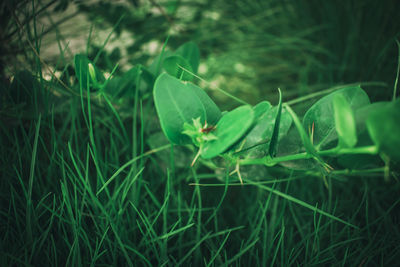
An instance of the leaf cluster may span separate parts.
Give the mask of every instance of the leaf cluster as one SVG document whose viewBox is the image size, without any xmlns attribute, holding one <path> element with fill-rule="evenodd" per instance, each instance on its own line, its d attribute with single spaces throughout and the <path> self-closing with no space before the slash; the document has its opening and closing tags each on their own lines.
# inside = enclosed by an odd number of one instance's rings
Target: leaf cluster
<svg viewBox="0 0 400 267">
<path fill-rule="evenodd" d="M 259 164 L 274 165 L 281 162 L 299 159 L 313 159 L 328 172 L 331 166 L 325 162 L 325 157 L 339 157 L 350 153 L 355 158 L 363 154 L 369 154 L 392 158 L 396 161 L 400 159 L 398 151 L 395 147 L 399 147 L 398 139 L 394 137 L 399 135 L 398 121 L 400 109 L 398 102 L 383 102 L 379 104 L 371 104 L 368 95 L 360 86 L 349 86 L 333 92 L 320 99 L 306 111 L 302 122 L 288 104 L 283 104 L 280 90 L 279 103 L 274 107 L 267 101 L 263 101 L 254 106 L 243 105 L 227 112 L 222 112 L 204 90 L 189 81 L 193 70 L 198 64 L 197 53 L 184 53 L 188 59 L 193 59 L 189 55 L 196 55 L 195 64 L 174 55 L 166 57 L 163 62 L 166 73 L 161 74 L 157 79 L 154 85 L 154 99 L 163 132 L 172 144 L 182 145 L 194 142 L 199 148 L 199 152 L 204 159 L 210 159 L 220 155 L 235 161 L 242 159 L 244 164 Z M 300 137 L 299 141 L 305 152 L 299 155 L 295 151 L 281 159 L 276 157 L 280 145 L 285 146 L 281 141 L 292 127 L 292 121 Z M 200 130 L 207 123 L 213 126 L 212 137 L 208 138 L 209 132 Z M 198 51 L 191 43 L 184 46 L 187 50 Z M 251 158 L 259 158 L 263 161 L 252 161 Z M 190 131 L 191 127 L 198 130 Z"/>
</svg>

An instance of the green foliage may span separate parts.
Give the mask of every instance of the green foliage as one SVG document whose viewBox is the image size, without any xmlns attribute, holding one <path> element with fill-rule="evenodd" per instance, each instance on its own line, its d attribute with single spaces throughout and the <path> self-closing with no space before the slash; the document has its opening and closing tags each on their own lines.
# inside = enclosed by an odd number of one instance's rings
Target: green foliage
<svg viewBox="0 0 400 267">
<path fill-rule="evenodd" d="M 397 4 L 350 1 L 339 5 L 331 1 L 315 1 L 306 5 L 301 1 L 213 1 L 199 2 L 175 1 L 143 2 L 134 0 L 116 4 L 106 1 L 88 4 L 79 2 L 80 10 L 86 9 L 94 23 L 94 31 L 115 23 L 116 42 L 123 31 L 133 33 L 135 40 L 124 53 L 107 52 L 103 43 L 93 55 L 94 44 L 88 39 L 86 53 L 93 63 L 83 56 L 74 73 L 66 44 L 70 41 L 61 29 L 56 33 L 61 54 L 56 63 L 46 54 L 39 55 L 47 42 L 37 31 L 43 32 L 38 19 L 48 18 L 47 5 L 60 11 L 75 3 L 69 2 L 6 1 L 2 19 L 15 27 L 2 30 L 1 51 L 23 51 L 26 62 L 12 66 L 11 59 L 2 71 L 10 77 L 1 77 L 0 130 L 0 227 L 1 231 L 0 262 L 5 266 L 323 266 L 395 266 L 399 257 L 399 184 L 394 178 L 399 176 L 397 147 L 399 103 L 380 102 L 353 106 L 346 94 L 331 93 L 326 106 L 331 111 L 307 125 L 300 120 L 311 104 L 307 101 L 338 90 L 333 84 L 370 80 L 393 82 L 395 57 L 390 54 L 393 38 L 398 35 Z M 190 42 L 178 48 L 186 40 L 194 40 L 200 44 L 205 65 L 200 76 L 213 87 L 216 76 L 218 89 L 209 96 L 197 84 L 197 77 L 186 83 L 165 73 L 164 60 L 172 55 L 185 58 L 195 74 L 198 66 L 197 46 Z M 179 143 L 185 138 L 184 146 L 171 145 L 162 125 L 175 126 L 168 116 L 174 117 L 180 109 L 170 107 L 176 100 L 184 115 L 176 125 L 175 138 Z M 169 32 L 171 37 L 162 54 L 147 68 L 155 57 L 142 49 L 142 45 L 157 40 L 162 43 Z M 360 83 L 372 100 L 389 99 L 388 90 L 373 90 L 376 83 Z M 190 166 L 195 148 L 190 143 L 215 150 L 212 158 L 200 157 L 195 166 Z M 318 121 L 330 120 L 329 129 L 334 133 L 319 136 L 331 141 L 315 142 Z M 271 105 L 277 87 L 284 87 L 282 108 Z M 288 164 L 307 160 L 314 163 L 300 170 L 291 169 Z M 259 104 L 232 108 L 237 102 L 260 103 Z M 99 69 L 112 73 L 105 81 Z M 20 18 L 24 28 L 17 27 L 14 17 Z M 47 65 L 55 71 L 57 76 L 49 75 Z M 347 119 L 353 113 L 356 126 Z M 221 113 L 219 106 L 232 111 Z M 285 144 L 290 139 L 296 148 Z M 12 35 L 19 43 L 9 42 Z M 185 106 L 184 101 L 200 109 Z M 276 148 L 276 156 L 267 155 Z M 33 47 L 28 46 L 26 40 L 32 40 Z M 29 71 L 18 72 L 21 66 Z M 236 100 L 227 102 L 225 96 Z M 355 93 L 365 100 L 363 93 Z"/>
<path fill-rule="evenodd" d="M 175 77 L 184 80 L 192 80 L 193 78 L 192 73 L 196 74 L 199 66 L 200 54 L 199 49 L 196 43 L 192 42 L 187 42 L 179 47 L 173 54 L 164 58 L 162 62 L 162 65 L 166 72 Z"/>
<path fill-rule="evenodd" d="M 253 109 L 255 114 L 255 120 L 254 125 L 245 137 L 242 144 L 240 146 L 241 151 L 246 151 L 250 156 L 255 157 L 265 156 L 268 152 L 270 143 L 272 138 L 274 127 L 277 116 L 278 106 L 273 106 L 267 101 L 263 101 L 256 105 Z M 289 113 L 283 108 L 280 119 L 279 140 L 287 133 L 290 128 L 292 123 L 292 119 Z"/>
<path fill-rule="evenodd" d="M 129 70 L 125 72 L 122 76 L 117 75 L 113 75 L 113 77 L 107 81 L 104 88 L 104 92 L 116 99 L 123 99 L 130 98 L 130 99 L 134 98 L 137 89 L 142 95 L 151 90 L 153 86 L 154 82 L 154 78 L 148 69 L 141 65 L 136 65 Z M 136 88 L 137 81 L 140 81 L 139 88 Z"/>
<path fill-rule="evenodd" d="M 315 148 L 310 137 L 306 132 L 303 125 L 300 120 L 296 114 L 290 107 L 291 106 L 285 106 L 292 118 L 295 126 L 300 136 L 302 144 L 303 144 L 305 149 L 308 154 L 318 160 L 322 161 Z"/>
<path fill-rule="evenodd" d="M 77 54 L 74 58 L 75 74 L 79 82 L 80 88 L 87 88 L 92 90 L 96 90 L 100 89 L 105 80 L 103 75 L 97 68 L 93 63 L 93 62 L 88 59 L 87 56 Z"/>
<path fill-rule="evenodd" d="M 203 144 L 212 140 L 216 140 L 217 138 L 212 132 L 215 128 L 215 126 L 208 126 L 207 122 L 204 126 L 203 126 L 200 121 L 200 117 L 193 119 L 193 124 L 190 124 L 186 122 L 184 124 L 182 133 L 187 135 L 192 138 L 192 142 L 197 146 L 202 148 Z"/>
<path fill-rule="evenodd" d="M 279 93 L 279 102 L 277 107 L 277 111 L 275 120 L 273 132 L 272 134 L 268 152 L 270 156 L 271 157 L 275 157 L 277 150 L 279 134 L 281 120 L 282 108 L 282 94 L 280 90 L 281 89 L 278 89 Z"/>
<path fill-rule="evenodd" d="M 209 159 L 215 157 L 224 152 L 232 145 L 242 137 L 250 127 L 252 125 L 254 118 L 254 114 L 253 109 L 249 106 L 241 106 L 224 115 L 218 122 L 216 125 L 216 129 L 214 133 L 216 137 L 216 140 L 212 140 L 204 145 L 201 151 L 202 158 Z"/>
<path fill-rule="evenodd" d="M 357 138 L 356 125 L 353 112 L 351 107 L 349 103 L 343 94 L 335 94 L 333 98 L 333 102 L 334 116 L 335 126 L 339 141 L 339 147 L 354 147 L 357 142 Z"/>
<path fill-rule="evenodd" d="M 190 74 L 182 69 L 183 68 L 191 72 L 193 72 L 192 68 L 188 61 L 184 58 L 182 56 L 174 55 L 164 59 L 163 63 L 163 67 L 166 71 L 169 74 L 173 76 L 182 80 L 188 81 L 193 79 L 193 75 Z"/>
<path fill-rule="evenodd" d="M 313 131 L 313 142 L 319 150 L 319 148 L 327 147 L 331 142 L 337 140 L 338 136 L 335 130 L 335 111 L 333 105 L 335 95 L 340 94 L 344 97 L 349 104 L 349 108 L 353 111 L 370 103 L 368 96 L 360 87 L 347 87 L 334 92 L 320 99 L 305 113 L 303 120 L 303 125 L 309 132 Z"/>
<path fill-rule="evenodd" d="M 170 75 L 183 80 L 188 81 L 193 79 L 192 73 L 196 74 L 199 66 L 200 54 L 198 46 L 193 42 L 187 42 L 179 47 L 175 52 L 168 50 L 163 51 L 163 53 L 157 56 L 149 68 L 154 75 L 159 76 L 157 70 L 161 66 Z"/>
<path fill-rule="evenodd" d="M 177 48 L 177 49 L 174 54 L 179 55 L 183 58 L 186 59 L 194 73 L 197 73 L 200 62 L 200 51 L 196 43 L 192 42 L 188 42 Z"/>
<path fill-rule="evenodd" d="M 400 125 L 399 121 L 400 115 L 400 100 L 393 102 L 389 102 L 378 106 L 369 112 L 369 115 L 366 122 L 368 131 L 373 141 L 378 147 L 379 151 L 380 151 L 396 161 L 400 161 L 400 138 L 399 140 L 400 132 Z"/>
<path fill-rule="evenodd" d="M 206 111 L 206 117 L 205 119 L 207 124 L 212 125 L 216 125 L 219 120 L 222 116 L 222 114 L 219 108 L 203 89 L 191 83 L 185 83 L 186 87 L 190 89 L 187 91 L 189 91 L 195 95 L 200 101 L 204 107 Z"/>
<path fill-rule="evenodd" d="M 161 74 L 157 79 L 154 85 L 154 101 L 163 131 L 166 136 L 172 143 L 179 144 L 189 143 L 190 139 L 186 135 L 182 134 L 184 122 L 191 123 L 192 119 L 200 117 L 200 119 L 203 124 L 208 120 L 211 122 L 217 121 L 220 115 L 220 111 L 205 93 L 201 93 L 201 89 L 187 83 L 185 83 L 167 74 Z"/>
</svg>

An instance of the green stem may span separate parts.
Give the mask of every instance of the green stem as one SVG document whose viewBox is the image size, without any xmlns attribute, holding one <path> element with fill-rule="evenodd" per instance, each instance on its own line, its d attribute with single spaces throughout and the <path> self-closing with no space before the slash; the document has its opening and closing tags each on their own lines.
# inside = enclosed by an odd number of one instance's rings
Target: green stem
<svg viewBox="0 0 400 267">
<path fill-rule="evenodd" d="M 287 105 L 294 105 L 311 99 L 317 97 L 327 94 L 340 89 L 353 86 L 372 86 L 383 87 L 387 87 L 387 84 L 383 82 L 378 82 L 372 81 L 370 82 L 361 82 L 348 84 L 337 86 L 320 91 L 304 96 L 291 100 L 286 102 Z"/>
<path fill-rule="evenodd" d="M 378 153 L 378 149 L 376 146 L 372 145 L 373 146 L 368 146 L 352 148 L 341 148 L 339 147 L 327 150 L 321 151 L 318 152 L 319 155 L 324 156 L 335 156 L 345 154 L 369 154 L 374 155 Z"/>
<path fill-rule="evenodd" d="M 244 159 L 240 161 L 240 165 L 263 165 L 272 166 L 277 164 L 281 162 L 296 160 L 307 159 L 313 158 L 314 156 L 306 152 L 301 153 L 273 158 L 267 156 L 262 158 L 254 159 Z M 322 151 L 318 151 L 317 154 L 321 156 L 335 156 L 347 154 L 367 154 L 374 155 L 378 153 L 378 150 L 376 146 L 363 146 L 365 147 L 347 148 L 342 148 L 338 147 L 331 149 Z"/>
<path fill-rule="evenodd" d="M 189 70 L 181 66 L 179 66 L 182 70 L 187 72 L 188 73 L 192 75 L 201 81 L 205 82 L 207 84 L 214 89 L 225 95 L 230 98 L 231 98 L 244 105 L 249 105 L 249 103 L 248 103 L 243 100 L 238 98 L 224 90 L 218 87 L 212 86 L 211 86 L 210 82 L 207 81 Z"/>
</svg>

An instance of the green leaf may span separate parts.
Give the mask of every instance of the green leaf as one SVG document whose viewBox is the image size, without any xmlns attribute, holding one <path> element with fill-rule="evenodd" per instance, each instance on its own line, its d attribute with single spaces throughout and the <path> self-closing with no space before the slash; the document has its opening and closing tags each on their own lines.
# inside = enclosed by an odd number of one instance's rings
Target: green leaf
<svg viewBox="0 0 400 267">
<path fill-rule="evenodd" d="M 359 87 L 349 87 L 338 90 L 322 98 L 313 105 L 306 113 L 303 119 L 303 124 L 306 130 L 311 132 L 313 128 L 313 144 L 315 144 L 318 149 L 325 147 L 330 143 L 338 138 L 336 131 L 333 104 L 334 95 L 341 94 L 345 97 L 353 111 L 361 107 L 369 104 L 370 102 L 367 94 Z"/>
<path fill-rule="evenodd" d="M 254 117 L 254 113 L 252 107 L 245 105 L 247 106 L 241 106 L 229 112 L 222 117 L 216 126 L 216 130 L 213 132 L 218 139 L 206 143 L 202 149 L 202 157 L 206 159 L 212 158 L 224 152 L 237 141 L 243 136 L 253 123 Z"/>
<path fill-rule="evenodd" d="M 267 113 L 271 107 L 271 106 L 270 102 L 266 101 L 262 101 L 253 107 L 254 114 L 255 120 L 256 122 L 261 119 L 261 117 Z"/>
<path fill-rule="evenodd" d="M 74 56 L 75 74 L 79 82 L 79 84 L 82 89 L 86 89 L 88 85 L 88 78 L 89 80 L 89 88 L 92 89 L 99 89 L 101 84 L 103 84 L 105 79 L 103 75 L 97 68 L 85 55 L 78 54 Z M 94 75 L 91 75 L 89 69 L 89 64 L 93 65 L 92 66 L 92 71 L 94 71 Z"/>
<path fill-rule="evenodd" d="M 210 118 L 211 121 L 218 121 L 221 113 L 218 108 L 204 92 L 200 92 L 201 89 L 194 85 L 186 82 L 183 82 L 163 72 L 157 79 L 154 86 L 154 99 L 156 108 L 160 121 L 162 129 L 165 135 L 172 143 L 179 144 L 185 144 L 190 143 L 190 138 L 182 133 L 184 123 L 192 123 L 192 119 L 200 117 L 202 124 Z"/>
<path fill-rule="evenodd" d="M 371 112 L 384 106 L 388 104 L 388 102 L 376 102 L 369 105 L 364 106 L 360 108 L 355 111 L 355 117 L 357 132 L 357 145 L 362 147 L 363 146 L 370 146 L 375 145 L 371 138 L 367 130 L 366 121 L 369 116 Z M 350 155 L 342 155 L 337 158 L 337 161 L 342 167 L 350 169 L 359 169 L 374 168 L 384 165 L 379 155 L 355 154 Z"/>
<path fill-rule="evenodd" d="M 371 138 L 380 151 L 386 154 L 391 158 L 396 160 L 400 160 L 400 125 L 399 121 L 400 115 L 400 100 L 393 102 L 387 102 L 386 105 L 381 105 L 373 110 L 371 110 L 366 122 L 367 128 Z"/>
<path fill-rule="evenodd" d="M 236 148 L 240 148 L 241 152 L 251 149 L 257 146 L 257 147 L 261 146 L 263 147 L 267 146 L 265 141 L 269 141 L 270 137 L 268 137 L 266 132 L 267 130 L 268 124 L 271 120 L 268 120 L 267 116 L 270 112 L 271 108 L 271 104 L 267 101 L 262 101 L 253 107 L 254 117 L 254 121 L 252 129 L 248 132 L 243 141 L 237 144 Z"/>
<path fill-rule="evenodd" d="M 375 102 L 368 105 L 358 108 L 355 112 L 355 118 L 357 131 L 358 135 L 359 135 L 366 131 L 366 121 L 371 111 L 384 106 L 388 103 L 386 102 Z M 372 141 L 370 138 L 370 145 L 372 145 Z"/>
<path fill-rule="evenodd" d="M 166 71 L 169 74 L 175 77 L 186 81 L 191 80 L 193 79 L 193 75 L 188 72 L 183 70 L 181 67 L 191 72 L 193 72 L 192 68 L 188 61 L 184 58 L 178 55 L 174 55 L 166 58 L 163 63 L 163 67 Z"/>
<path fill-rule="evenodd" d="M 215 125 L 219 121 L 222 116 L 222 114 L 220 110 L 213 100 L 211 99 L 203 89 L 191 83 L 186 83 L 186 86 L 195 93 L 202 103 L 203 104 L 206 111 L 206 121 L 208 125 Z"/>
<path fill-rule="evenodd" d="M 166 50 L 164 52 L 155 57 L 155 58 L 152 62 L 148 68 L 149 72 L 155 77 L 159 77 L 158 76 L 160 73 L 161 68 L 163 65 L 164 60 L 169 57 L 174 55 L 174 53 L 172 51 Z M 158 68 L 160 69 L 157 69 Z"/>
<path fill-rule="evenodd" d="M 254 125 L 245 137 L 244 142 L 241 148 L 241 154 L 247 150 L 248 150 L 248 154 L 254 157 L 260 157 L 264 156 L 268 151 L 269 146 L 273 132 L 275 124 L 275 120 L 277 116 L 278 106 L 272 107 L 270 103 L 266 101 L 262 101 L 253 108 L 255 116 Z M 282 109 L 280 123 L 278 141 L 285 136 L 290 128 L 292 123 L 292 119 L 290 115 L 286 109 Z"/>
<path fill-rule="evenodd" d="M 279 133 L 280 124 L 281 120 L 282 106 L 282 95 L 280 89 L 278 89 L 279 93 L 279 100 L 275 122 L 273 132 L 272 134 L 268 152 L 271 157 L 275 157 L 278 143 Z"/>
<path fill-rule="evenodd" d="M 196 43 L 192 42 L 187 42 L 182 45 L 176 50 L 175 54 L 181 56 L 188 61 L 194 73 L 197 73 L 200 60 L 200 52 L 198 47 Z"/>
<path fill-rule="evenodd" d="M 354 147 L 357 142 L 357 138 L 356 125 L 354 115 L 350 105 L 346 98 L 343 94 L 335 94 L 333 98 L 333 102 L 335 123 L 336 130 L 339 140 L 339 147 Z"/>
</svg>

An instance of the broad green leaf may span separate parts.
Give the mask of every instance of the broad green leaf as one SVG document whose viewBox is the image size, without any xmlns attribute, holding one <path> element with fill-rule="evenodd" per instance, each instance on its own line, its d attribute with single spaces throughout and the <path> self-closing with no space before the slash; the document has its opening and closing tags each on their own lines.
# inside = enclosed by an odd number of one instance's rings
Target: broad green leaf
<svg viewBox="0 0 400 267">
<path fill-rule="evenodd" d="M 163 66 L 163 63 L 166 58 L 174 55 L 174 53 L 172 51 L 166 50 L 161 54 L 160 54 L 157 56 L 155 58 L 148 68 L 149 72 L 155 77 L 158 77 Z M 158 71 L 157 73 L 157 69 L 158 67 Z"/>
<path fill-rule="evenodd" d="M 360 108 L 355 111 L 355 117 L 357 132 L 357 145 L 362 147 L 363 146 L 370 146 L 374 144 L 367 130 L 366 125 L 366 121 L 371 111 L 387 105 L 387 102 L 376 102 L 369 105 L 364 106 Z M 382 166 L 383 163 L 381 159 L 378 155 L 354 154 L 352 155 L 342 155 L 337 158 L 337 161 L 342 167 L 350 169 L 360 169 L 373 168 L 377 167 Z"/>
<path fill-rule="evenodd" d="M 99 89 L 99 85 L 103 83 L 105 79 L 103 75 L 85 55 L 83 55 L 77 54 L 79 55 L 75 55 L 74 60 L 75 70 L 75 74 L 79 82 L 80 87 L 84 89 L 86 89 L 88 85 L 87 83 L 89 78 L 89 88 L 92 89 Z M 90 71 L 89 66 L 90 63 L 92 67 L 91 67 L 93 71 Z"/>
<path fill-rule="evenodd" d="M 366 93 L 359 87 L 348 87 L 334 92 L 322 98 L 313 105 L 306 113 L 303 119 L 303 124 L 306 130 L 310 132 L 313 130 L 313 142 L 318 148 L 326 147 L 331 142 L 338 138 L 335 128 L 335 124 L 333 104 L 334 95 L 341 94 L 345 97 L 353 111 L 370 103 L 369 99 Z"/>
<path fill-rule="evenodd" d="M 264 101 L 256 105 L 253 109 L 255 116 L 254 125 L 245 137 L 241 149 L 244 153 L 247 150 L 254 157 L 264 156 L 268 151 L 269 146 L 273 132 L 275 124 L 275 120 L 277 116 L 278 106 L 272 107 L 270 103 L 266 101 Z M 280 126 L 279 131 L 279 140 L 285 136 L 290 128 L 292 123 L 292 119 L 290 115 L 286 109 L 282 109 Z"/>
<path fill-rule="evenodd" d="M 381 107 L 385 106 L 388 102 L 375 102 L 368 105 L 358 108 L 355 112 L 355 118 L 357 131 L 358 135 L 359 135 L 365 131 L 366 131 L 366 121 L 371 111 L 372 111 Z M 371 143 L 369 144 L 372 144 L 372 140 L 370 138 Z"/>
<path fill-rule="evenodd" d="M 159 76 L 156 81 L 154 87 L 154 99 L 156 108 L 164 134 L 172 143 L 179 144 L 183 144 L 190 143 L 190 138 L 182 133 L 184 122 L 192 123 L 192 119 L 200 117 L 202 123 L 204 124 L 210 116 L 211 121 L 217 121 L 220 115 L 220 111 L 208 96 L 199 91 L 201 89 L 194 85 L 180 80 L 165 73 Z"/>
<path fill-rule="evenodd" d="M 356 125 L 354 115 L 350 105 L 346 98 L 343 94 L 335 94 L 333 98 L 333 102 L 335 123 L 336 130 L 339 140 L 339 147 L 354 147 L 357 142 L 357 138 Z"/>
<path fill-rule="evenodd" d="M 253 107 L 254 115 L 256 123 L 264 114 L 268 112 L 271 107 L 271 106 L 270 102 L 266 101 L 262 101 Z"/>
<path fill-rule="evenodd" d="M 182 68 L 183 68 L 191 72 L 193 72 L 192 68 L 188 61 L 184 58 L 178 55 L 174 55 L 166 58 L 163 63 L 163 67 L 166 71 L 169 74 L 175 77 L 186 81 L 191 80 L 193 79 L 193 75 L 188 72 L 183 70 Z"/>
<path fill-rule="evenodd" d="M 186 86 L 195 93 L 202 103 L 203 104 L 206 111 L 206 121 L 208 125 L 213 125 L 217 124 L 217 123 L 222 116 L 221 112 L 217 105 L 215 103 L 207 94 L 203 89 L 191 83 L 186 83 Z"/>
<path fill-rule="evenodd" d="M 197 73 L 200 60 L 200 52 L 198 47 L 196 43 L 192 42 L 187 42 L 182 45 L 176 50 L 175 54 L 181 56 L 189 62 L 194 73 Z"/>
<path fill-rule="evenodd" d="M 387 102 L 386 105 L 383 105 L 371 111 L 368 117 L 366 122 L 367 128 L 371 138 L 380 151 L 386 154 L 391 158 L 396 160 L 400 160 L 400 122 L 399 124 L 400 116 L 400 100 L 393 102 Z"/>
<path fill-rule="evenodd" d="M 278 143 L 279 133 L 280 124 L 281 120 L 282 106 L 282 95 L 280 89 L 278 89 L 279 93 L 279 101 L 275 120 L 274 127 L 272 134 L 268 152 L 271 157 L 275 157 Z"/>
<path fill-rule="evenodd" d="M 249 106 L 241 106 L 229 112 L 222 117 L 219 121 L 216 126 L 216 130 L 213 132 L 218 139 L 206 143 L 202 149 L 202 157 L 206 159 L 212 158 L 224 152 L 237 141 L 243 136 L 253 123 L 254 118 L 254 114 L 253 109 Z"/>
<path fill-rule="evenodd" d="M 265 147 L 266 143 L 263 137 L 264 130 L 264 123 L 260 122 L 261 118 L 266 116 L 264 115 L 271 109 L 271 104 L 267 101 L 262 101 L 253 107 L 254 116 L 254 120 L 253 124 L 251 128 L 244 137 L 233 145 L 234 150 L 241 150 L 237 153 L 250 153 L 250 149 L 253 153 L 255 149 L 260 149 L 260 146 Z M 223 114 L 227 112 L 225 110 Z"/>
</svg>

